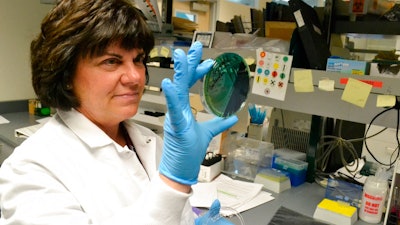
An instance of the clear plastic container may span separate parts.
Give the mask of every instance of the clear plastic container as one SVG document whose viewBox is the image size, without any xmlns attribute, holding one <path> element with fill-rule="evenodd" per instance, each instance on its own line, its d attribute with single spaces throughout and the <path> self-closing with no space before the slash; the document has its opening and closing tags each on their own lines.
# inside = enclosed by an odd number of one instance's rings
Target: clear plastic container
<svg viewBox="0 0 400 225">
<path fill-rule="evenodd" d="M 379 223 L 382 218 L 382 214 L 385 207 L 385 203 L 387 195 L 388 187 L 388 181 L 384 179 L 377 176 L 369 176 L 365 182 L 362 197 L 362 202 L 359 214 L 360 219 L 366 222 L 371 223 Z"/>
</svg>

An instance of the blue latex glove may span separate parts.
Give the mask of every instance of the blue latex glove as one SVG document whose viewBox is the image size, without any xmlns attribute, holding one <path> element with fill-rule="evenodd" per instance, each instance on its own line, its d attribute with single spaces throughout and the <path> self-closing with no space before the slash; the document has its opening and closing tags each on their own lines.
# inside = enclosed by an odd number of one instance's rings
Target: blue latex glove
<svg viewBox="0 0 400 225">
<path fill-rule="evenodd" d="M 212 204 L 208 212 L 204 215 L 198 218 L 196 218 L 195 223 L 195 225 L 233 225 L 233 223 L 232 223 L 221 216 L 220 215 L 220 203 L 218 199 L 212 203 Z"/>
<path fill-rule="evenodd" d="M 181 184 L 190 185 L 197 183 L 198 174 L 208 146 L 212 138 L 236 123 L 238 119 L 234 116 L 225 119 L 217 117 L 209 121 L 201 123 L 196 122 L 191 110 L 189 99 L 189 90 L 197 80 L 201 79 L 210 69 L 215 61 L 209 59 L 204 61 L 200 64 L 202 53 L 202 43 L 196 42 L 189 48 L 187 56 L 182 49 L 176 49 L 173 56 L 174 60 L 174 68 L 175 72 L 173 82 L 167 78 L 163 80 L 161 85 L 166 97 L 168 111 L 164 123 L 164 134 L 163 153 L 158 171 L 165 176 Z"/>
</svg>

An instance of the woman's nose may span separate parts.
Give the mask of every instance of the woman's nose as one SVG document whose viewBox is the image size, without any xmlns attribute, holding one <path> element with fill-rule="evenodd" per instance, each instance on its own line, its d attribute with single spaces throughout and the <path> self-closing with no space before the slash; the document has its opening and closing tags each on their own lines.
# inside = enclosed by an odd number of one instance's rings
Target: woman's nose
<svg viewBox="0 0 400 225">
<path fill-rule="evenodd" d="M 123 75 L 122 75 L 121 79 L 122 83 L 138 82 L 137 81 L 143 76 L 144 78 L 145 74 L 145 71 L 137 66 L 132 64 L 133 65 L 127 65 L 124 69 Z"/>
</svg>

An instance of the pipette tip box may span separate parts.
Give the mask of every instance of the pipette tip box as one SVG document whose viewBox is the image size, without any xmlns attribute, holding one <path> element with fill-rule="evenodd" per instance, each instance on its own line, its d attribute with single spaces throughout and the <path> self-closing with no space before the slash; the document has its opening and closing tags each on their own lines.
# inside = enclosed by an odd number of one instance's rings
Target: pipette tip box
<svg viewBox="0 0 400 225">
<path fill-rule="evenodd" d="M 290 180 L 292 188 L 293 187 L 298 186 L 305 182 L 308 165 L 308 163 L 300 160 L 288 158 L 281 157 L 274 155 L 273 157 L 272 164 L 272 168 L 285 171 L 289 173 Z"/>
<path fill-rule="evenodd" d="M 258 172 L 255 178 L 254 183 L 258 183 L 263 185 L 266 189 L 270 190 L 276 193 L 280 193 L 291 188 L 291 185 L 290 180 L 287 173 L 284 172 L 276 169 L 271 168 L 267 168 L 262 170 Z"/>
<path fill-rule="evenodd" d="M 352 225 L 357 221 L 358 217 L 357 212 L 357 208 L 346 203 L 332 200 L 324 198 L 318 205 L 314 213 L 313 217 L 322 221 L 337 225 Z"/>
</svg>

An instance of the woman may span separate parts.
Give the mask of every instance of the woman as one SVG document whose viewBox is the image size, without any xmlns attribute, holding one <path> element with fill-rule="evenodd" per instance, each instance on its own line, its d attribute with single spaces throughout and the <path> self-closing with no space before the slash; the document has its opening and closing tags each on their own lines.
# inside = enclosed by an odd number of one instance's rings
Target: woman
<svg viewBox="0 0 400 225">
<path fill-rule="evenodd" d="M 206 60 L 200 64 L 202 49 L 201 43 L 195 43 L 186 54 L 181 50 L 174 51 L 175 67 L 174 81 L 164 79 L 162 85 L 167 101 L 167 112 L 164 128 L 164 141 L 150 130 L 129 121 L 137 112 L 147 79 L 146 60 L 154 44 L 154 38 L 138 10 L 125 0 L 61 0 L 43 20 L 40 34 L 31 43 L 32 82 L 35 92 L 43 104 L 57 109 L 57 113 L 38 131 L 17 148 L 3 164 L 0 170 L 0 193 L 1 215 L 0 224 L 42 224 L 113 224 L 194 224 L 194 218 L 188 199 L 191 193 L 191 185 L 195 184 L 201 163 L 210 140 L 216 135 L 231 126 L 237 121 L 236 117 L 225 119 L 218 118 L 201 124 L 194 120 L 190 109 L 188 92 L 191 86 L 211 68 L 213 60 Z M 196 220 L 196 225 L 207 219 L 207 215 Z M 211 214 L 218 214 L 219 208 L 217 203 L 216 210 L 210 210 Z M 221 220 L 218 224 L 228 224 Z"/>
</svg>

